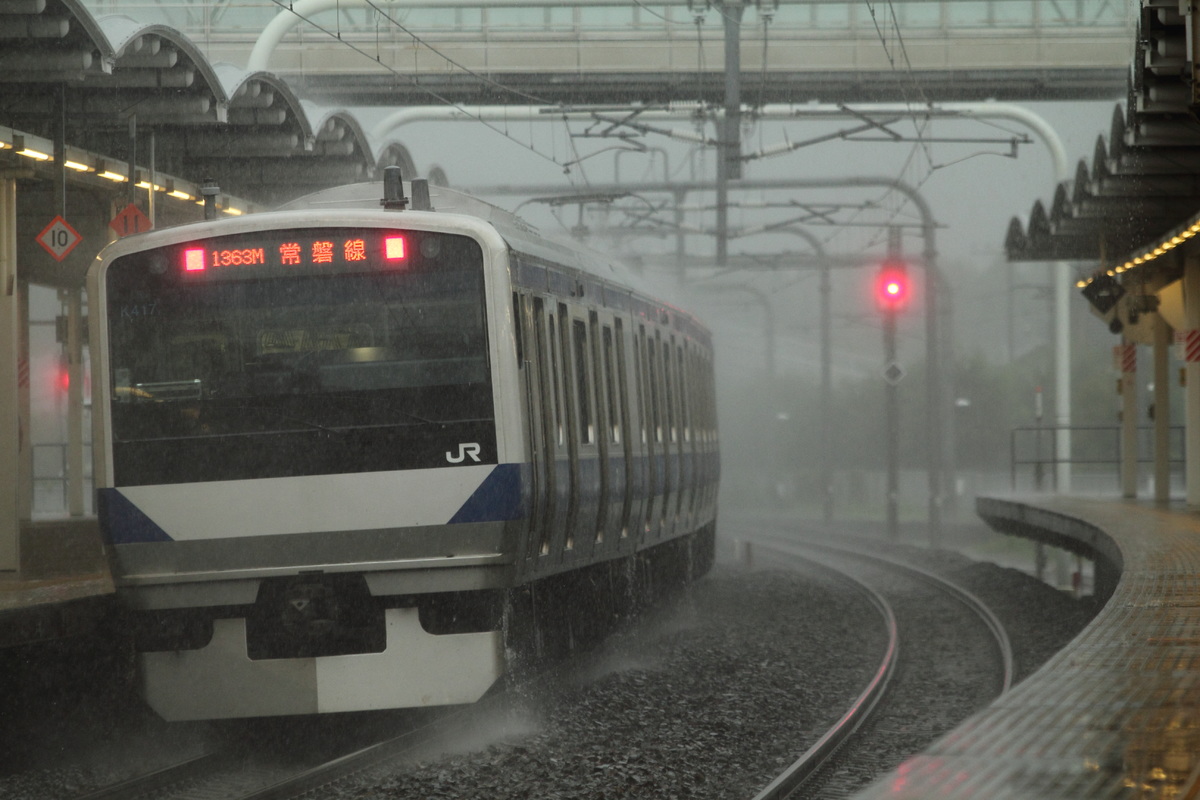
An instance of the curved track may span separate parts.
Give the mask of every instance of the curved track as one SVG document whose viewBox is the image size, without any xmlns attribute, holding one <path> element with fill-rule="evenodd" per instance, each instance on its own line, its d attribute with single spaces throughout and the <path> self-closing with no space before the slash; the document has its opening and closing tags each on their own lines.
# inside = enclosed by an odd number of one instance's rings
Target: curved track
<svg viewBox="0 0 1200 800">
<path fill-rule="evenodd" d="M 871 554 L 789 539 L 758 537 L 752 540 L 754 552 L 769 556 L 783 567 L 789 561 L 834 571 L 864 594 L 879 612 L 888 636 L 884 653 L 868 684 L 836 722 L 803 756 L 776 777 L 755 799 L 764 800 L 803 795 L 828 797 L 848 795 L 857 789 L 837 788 L 834 773 L 877 774 L 861 755 L 863 742 L 871 743 L 888 724 L 878 722 L 905 692 L 904 684 L 923 669 L 912 661 L 923 645 L 908 641 L 901 647 L 907 610 L 910 628 L 912 607 L 929 606 L 952 607 L 955 624 L 971 629 L 975 649 L 986 653 L 986 641 L 979 625 L 960 607 L 964 605 L 985 622 L 1003 666 L 992 670 L 1002 676 L 997 685 L 1006 690 L 1012 678 L 1011 651 L 1001 624 L 970 593 L 925 570 Z M 88 799 L 153 797 L 169 800 L 215 797 L 249 800 L 280 800 L 320 792 L 322 786 L 382 764 L 405 765 L 453 748 L 486 718 L 509 707 L 505 692 L 497 692 L 478 704 L 440 714 L 429 724 L 406 724 L 403 731 L 352 752 L 343 751 L 335 758 L 290 759 L 281 769 L 278 757 L 239 754 L 214 756 L 88 795 Z M 919 584 L 931 582 L 955 599 L 951 603 Z M 991 679 L 984 670 L 975 682 L 984 684 Z M 951 640 L 961 639 L 958 635 L 935 634 Z M 862 567 L 864 560 L 879 566 Z M 901 667 L 901 651 L 907 666 Z M 987 670 L 994 666 L 984 658 Z"/>
<path fill-rule="evenodd" d="M 754 800 L 781 800 L 794 794 L 802 796 L 819 788 L 835 790 L 824 785 L 834 767 L 846 759 L 848 751 L 853 749 L 859 734 L 865 739 L 865 731 L 877 713 L 886 706 L 884 700 L 892 686 L 899 665 L 901 640 L 895 612 L 889 600 L 866 579 L 860 577 L 846 561 L 867 562 L 894 573 L 901 573 L 935 588 L 966 608 L 979 618 L 993 640 L 1000 667 L 1000 695 L 1009 690 L 1014 670 L 1012 648 L 1002 623 L 984 603 L 964 588 L 937 574 L 896 559 L 816 542 L 768 537 L 754 537 L 747 546 L 788 559 L 801 559 L 834 571 L 857 586 L 879 610 L 888 634 L 888 645 L 872 680 L 847 711 L 817 742 L 755 796 Z"/>
</svg>

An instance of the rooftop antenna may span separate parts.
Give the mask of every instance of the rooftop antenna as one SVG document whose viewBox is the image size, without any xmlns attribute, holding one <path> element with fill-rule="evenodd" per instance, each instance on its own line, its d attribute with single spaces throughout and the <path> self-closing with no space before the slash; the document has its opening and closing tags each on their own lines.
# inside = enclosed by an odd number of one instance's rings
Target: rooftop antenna
<svg viewBox="0 0 1200 800">
<path fill-rule="evenodd" d="M 429 181 L 426 179 L 418 179 L 414 178 L 411 182 L 412 200 L 412 204 L 413 210 L 432 211 L 434 209 L 432 205 L 429 187 Z"/>
<path fill-rule="evenodd" d="M 384 196 L 380 203 L 385 209 L 402 211 L 406 209 L 409 201 L 403 194 L 402 173 L 400 166 L 389 166 L 384 169 Z"/>
<path fill-rule="evenodd" d="M 217 215 L 216 201 L 220 191 L 219 187 L 212 178 L 205 178 L 200 193 L 204 201 L 204 220 L 210 220 L 215 219 Z"/>
</svg>

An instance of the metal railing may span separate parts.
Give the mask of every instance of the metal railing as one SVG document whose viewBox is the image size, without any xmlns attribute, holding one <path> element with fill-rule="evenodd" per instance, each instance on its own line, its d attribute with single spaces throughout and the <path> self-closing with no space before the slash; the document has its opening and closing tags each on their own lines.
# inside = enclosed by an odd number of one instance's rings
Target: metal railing
<svg viewBox="0 0 1200 800">
<path fill-rule="evenodd" d="M 1033 490 L 1057 490 L 1056 466 L 1060 464 L 1087 465 L 1111 469 L 1118 487 L 1120 489 L 1121 439 L 1121 425 L 1093 425 L 1062 426 L 1044 425 L 1017 427 L 1010 430 L 1010 483 L 1014 492 L 1018 487 L 1018 474 L 1021 468 L 1030 468 Z M 1169 459 L 1173 474 L 1181 470 L 1184 462 L 1184 426 L 1170 426 Z M 1139 426 L 1137 430 L 1137 464 L 1150 464 L 1154 463 L 1153 426 Z M 1071 457 L 1060 458 L 1057 449 L 1058 431 L 1069 431 L 1071 435 Z"/>
<path fill-rule="evenodd" d="M 66 443 L 33 444 L 33 515 L 38 516 L 64 514 L 70 507 L 68 478 L 67 473 L 68 447 Z M 84 514 L 93 513 L 92 502 L 91 446 L 84 444 Z"/>
</svg>

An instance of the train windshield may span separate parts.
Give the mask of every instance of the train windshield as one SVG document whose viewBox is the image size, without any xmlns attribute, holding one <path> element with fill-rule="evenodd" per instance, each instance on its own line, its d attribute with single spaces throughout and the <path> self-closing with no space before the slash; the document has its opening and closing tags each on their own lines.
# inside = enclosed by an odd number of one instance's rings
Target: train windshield
<svg viewBox="0 0 1200 800">
<path fill-rule="evenodd" d="M 485 321 L 483 255 L 479 244 L 467 236 L 415 231 L 335 228 L 241 234 L 135 253 L 113 261 L 106 277 L 114 474 L 117 486 L 409 469 L 462 463 L 461 453 L 471 453 L 471 463 L 496 461 L 493 403 Z"/>
</svg>

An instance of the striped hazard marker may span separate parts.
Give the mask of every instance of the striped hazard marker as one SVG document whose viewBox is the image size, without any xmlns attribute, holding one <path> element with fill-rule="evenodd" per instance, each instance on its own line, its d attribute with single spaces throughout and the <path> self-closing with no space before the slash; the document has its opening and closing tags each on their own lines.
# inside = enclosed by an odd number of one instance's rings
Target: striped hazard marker
<svg viewBox="0 0 1200 800">
<path fill-rule="evenodd" d="M 1189 363 L 1200 362 L 1200 330 L 1196 329 L 1182 331 L 1181 341 L 1183 353 L 1183 360 Z"/>
<path fill-rule="evenodd" d="M 1136 372 L 1137 353 L 1135 344 L 1131 343 L 1124 343 L 1113 347 L 1114 366 L 1122 373 L 1132 373 Z"/>
</svg>

